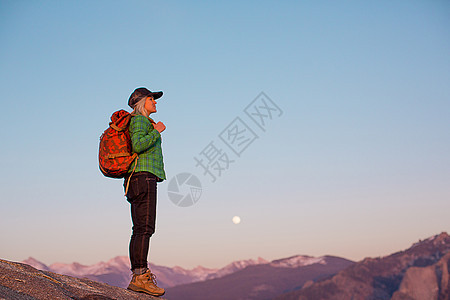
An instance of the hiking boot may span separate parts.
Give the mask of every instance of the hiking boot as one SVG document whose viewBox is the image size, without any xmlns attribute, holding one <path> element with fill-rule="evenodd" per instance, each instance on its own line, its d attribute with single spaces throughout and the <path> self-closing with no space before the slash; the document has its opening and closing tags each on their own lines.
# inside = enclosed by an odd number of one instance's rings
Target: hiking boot
<svg viewBox="0 0 450 300">
<path fill-rule="evenodd" d="M 156 280 L 156 276 L 148 270 L 147 271 L 147 272 L 141 275 L 139 275 L 133 274 L 132 280 L 131 281 L 128 287 L 128 289 L 136 292 L 141 292 L 146 293 L 153 296 L 160 296 L 164 294 L 165 290 L 164 289 L 157 286 Z"/>
</svg>

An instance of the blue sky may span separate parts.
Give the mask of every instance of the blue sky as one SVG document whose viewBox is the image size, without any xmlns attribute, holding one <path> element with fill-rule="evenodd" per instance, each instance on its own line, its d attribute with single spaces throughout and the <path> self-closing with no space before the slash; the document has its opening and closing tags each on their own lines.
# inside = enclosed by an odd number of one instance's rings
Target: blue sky
<svg viewBox="0 0 450 300">
<path fill-rule="evenodd" d="M 152 240 L 149 261 L 164 265 L 220 267 L 233 260 L 261 257 L 275 259 L 297 254 L 314 255 L 330 254 L 358 260 L 368 256 L 380 256 L 408 247 L 415 241 L 450 229 L 448 214 L 450 210 L 450 134 L 450 4 L 446 1 L 237 1 L 216 2 L 179 1 L 0 1 L 0 93 L 2 104 L 1 165 L 0 257 L 17 261 L 32 256 L 47 263 L 76 261 L 87 264 L 127 254 L 131 223 L 121 181 L 105 178 L 98 170 L 97 158 L 99 137 L 108 124 L 111 113 L 119 108 L 127 109 L 127 99 L 134 89 L 141 86 L 165 91 L 154 117 L 168 126 L 163 135 L 163 148 L 168 179 L 184 171 L 196 175 L 202 183 L 202 196 L 194 206 L 184 208 L 174 205 L 167 196 L 167 181 L 159 185 L 157 231 Z M 196 165 L 194 158 L 212 141 L 236 161 L 213 183 Z M 259 136 L 238 158 L 217 137 L 236 117 L 241 117 Z M 264 133 L 245 116 L 244 109 L 263 91 L 284 113 L 271 121 Z M 235 214 L 243 220 L 237 226 L 230 221 Z"/>
</svg>

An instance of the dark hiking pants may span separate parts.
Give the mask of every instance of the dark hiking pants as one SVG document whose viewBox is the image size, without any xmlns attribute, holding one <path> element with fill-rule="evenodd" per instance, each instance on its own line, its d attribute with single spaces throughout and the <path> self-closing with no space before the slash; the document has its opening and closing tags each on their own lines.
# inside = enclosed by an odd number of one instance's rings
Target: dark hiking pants
<svg viewBox="0 0 450 300">
<path fill-rule="evenodd" d="M 147 259 L 149 250 L 150 238 L 155 231 L 156 211 L 157 189 L 157 177 L 151 173 L 147 172 L 137 172 L 132 175 L 131 178 L 125 178 L 124 185 L 126 188 L 127 180 L 130 180 L 127 196 L 127 200 L 131 205 L 131 214 L 133 226 L 129 247 L 129 254 L 132 270 L 140 268 L 148 268 Z"/>
</svg>

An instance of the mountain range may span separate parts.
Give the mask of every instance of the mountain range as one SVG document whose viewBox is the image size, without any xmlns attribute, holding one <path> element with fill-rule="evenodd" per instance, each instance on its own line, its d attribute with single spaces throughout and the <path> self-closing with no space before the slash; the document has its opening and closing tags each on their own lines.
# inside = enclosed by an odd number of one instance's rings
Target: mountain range
<svg viewBox="0 0 450 300">
<path fill-rule="evenodd" d="M 124 288 L 128 287 L 131 277 L 130 264 L 128 256 L 118 256 L 105 262 L 100 262 L 89 266 L 80 264 L 76 262 L 71 264 L 59 263 L 55 263 L 48 266 L 32 257 L 21 262 L 40 270 L 52 272 L 80 278 L 86 278 L 97 281 Z M 178 285 L 213 279 L 227 275 L 252 265 L 265 264 L 269 262 L 261 258 L 253 259 L 236 261 L 229 264 L 222 268 L 215 269 L 199 266 L 193 269 L 186 269 L 177 266 L 170 268 L 149 263 L 152 271 L 157 277 L 158 284 L 165 288 L 172 287 Z"/>
<path fill-rule="evenodd" d="M 331 256 L 314 257 L 301 255 L 275 260 L 270 262 L 263 259 L 236 261 L 220 269 L 205 268 L 200 266 L 189 270 L 178 267 L 172 268 L 150 264 L 151 269 L 157 276 L 158 284 L 165 288 L 167 298 L 172 300 L 207 299 L 228 299 L 327 300 L 361 299 L 370 300 L 450 300 L 450 236 L 445 232 L 414 244 L 409 248 L 384 257 L 368 258 L 356 263 L 342 258 Z M 58 263 L 48 266 L 32 258 L 28 259 L 24 262 L 38 269 L 102 282 L 125 288 L 130 280 L 129 257 L 119 256 L 108 261 L 86 266 L 77 263 L 65 264 Z"/>
<path fill-rule="evenodd" d="M 233 281 L 245 282 L 244 288 L 240 293 L 247 294 L 247 286 L 257 286 L 249 292 L 257 298 L 262 294 L 266 296 L 276 296 L 284 292 L 295 290 L 309 280 L 315 280 L 333 274 L 354 263 L 349 260 L 332 256 L 314 257 L 302 255 L 298 255 L 269 262 L 263 258 L 235 261 L 219 269 L 206 268 L 201 266 L 189 270 L 177 266 L 172 268 L 150 264 L 151 271 L 157 276 L 158 285 L 165 288 L 171 299 L 213 299 L 216 295 L 216 289 L 220 290 L 220 286 L 231 279 L 231 284 L 234 285 Z M 129 258 L 125 256 L 118 256 L 106 262 L 101 262 L 88 266 L 77 263 L 66 264 L 60 263 L 54 263 L 49 266 L 31 257 L 22 262 L 40 270 L 81 278 L 85 278 L 124 288 L 128 286 L 131 276 L 129 268 Z M 198 296 L 196 283 L 200 283 L 200 290 L 206 290 L 202 285 L 207 285 L 212 294 L 208 296 L 205 292 Z M 241 271 L 245 271 L 238 276 L 230 276 Z M 228 296 L 226 292 L 222 290 L 221 295 Z M 270 281 L 275 283 L 281 280 L 280 284 L 271 284 Z M 275 275 L 277 280 L 272 280 Z"/>
<path fill-rule="evenodd" d="M 231 299 L 235 300 L 246 299 L 271 299 L 281 294 L 301 288 L 306 282 L 319 280 L 322 278 L 326 278 L 353 264 L 353 262 L 342 258 L 330 256 L 317 257 L 299 256 L 295 256 L 287 258 L 273 261 L 269 263 L 248 266 L 245 268 L 224 276 L 209 280 L 193 283 L 180 285 L 166 289 L 166 294 L 169 299 L 191 300 L 198 299 Z"/>
</svg>

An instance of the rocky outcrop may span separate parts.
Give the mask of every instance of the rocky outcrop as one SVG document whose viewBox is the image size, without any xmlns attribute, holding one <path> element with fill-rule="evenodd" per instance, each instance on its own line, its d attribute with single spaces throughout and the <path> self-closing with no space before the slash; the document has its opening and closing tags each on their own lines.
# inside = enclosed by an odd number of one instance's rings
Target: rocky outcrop
<svg viewBox="0 0 450 300">
<path fill-rule="evenodd" d="M 0 299 L 23 299 L 27 300 L 44 299 L 99 299 L 103 300 L 114 299 L 162 299 L 143 294 L 133 292 L 128 290 L 83 278 L 81 279 L 46 271 L 40 271 L 28 265 L 20 263 L 12 262 L 0 259 Z"/>
<path fill-rule="evenodd" d="M 450 253 L 448 253 L 434 265 L 423 267 L 412 267 L 407 270 L 400 285 L 399 290 L 394 293 L 391 300 L 419 300 L 423 299 L 434 300 L 446 300 L 450 299 Z"/>
</svg>

